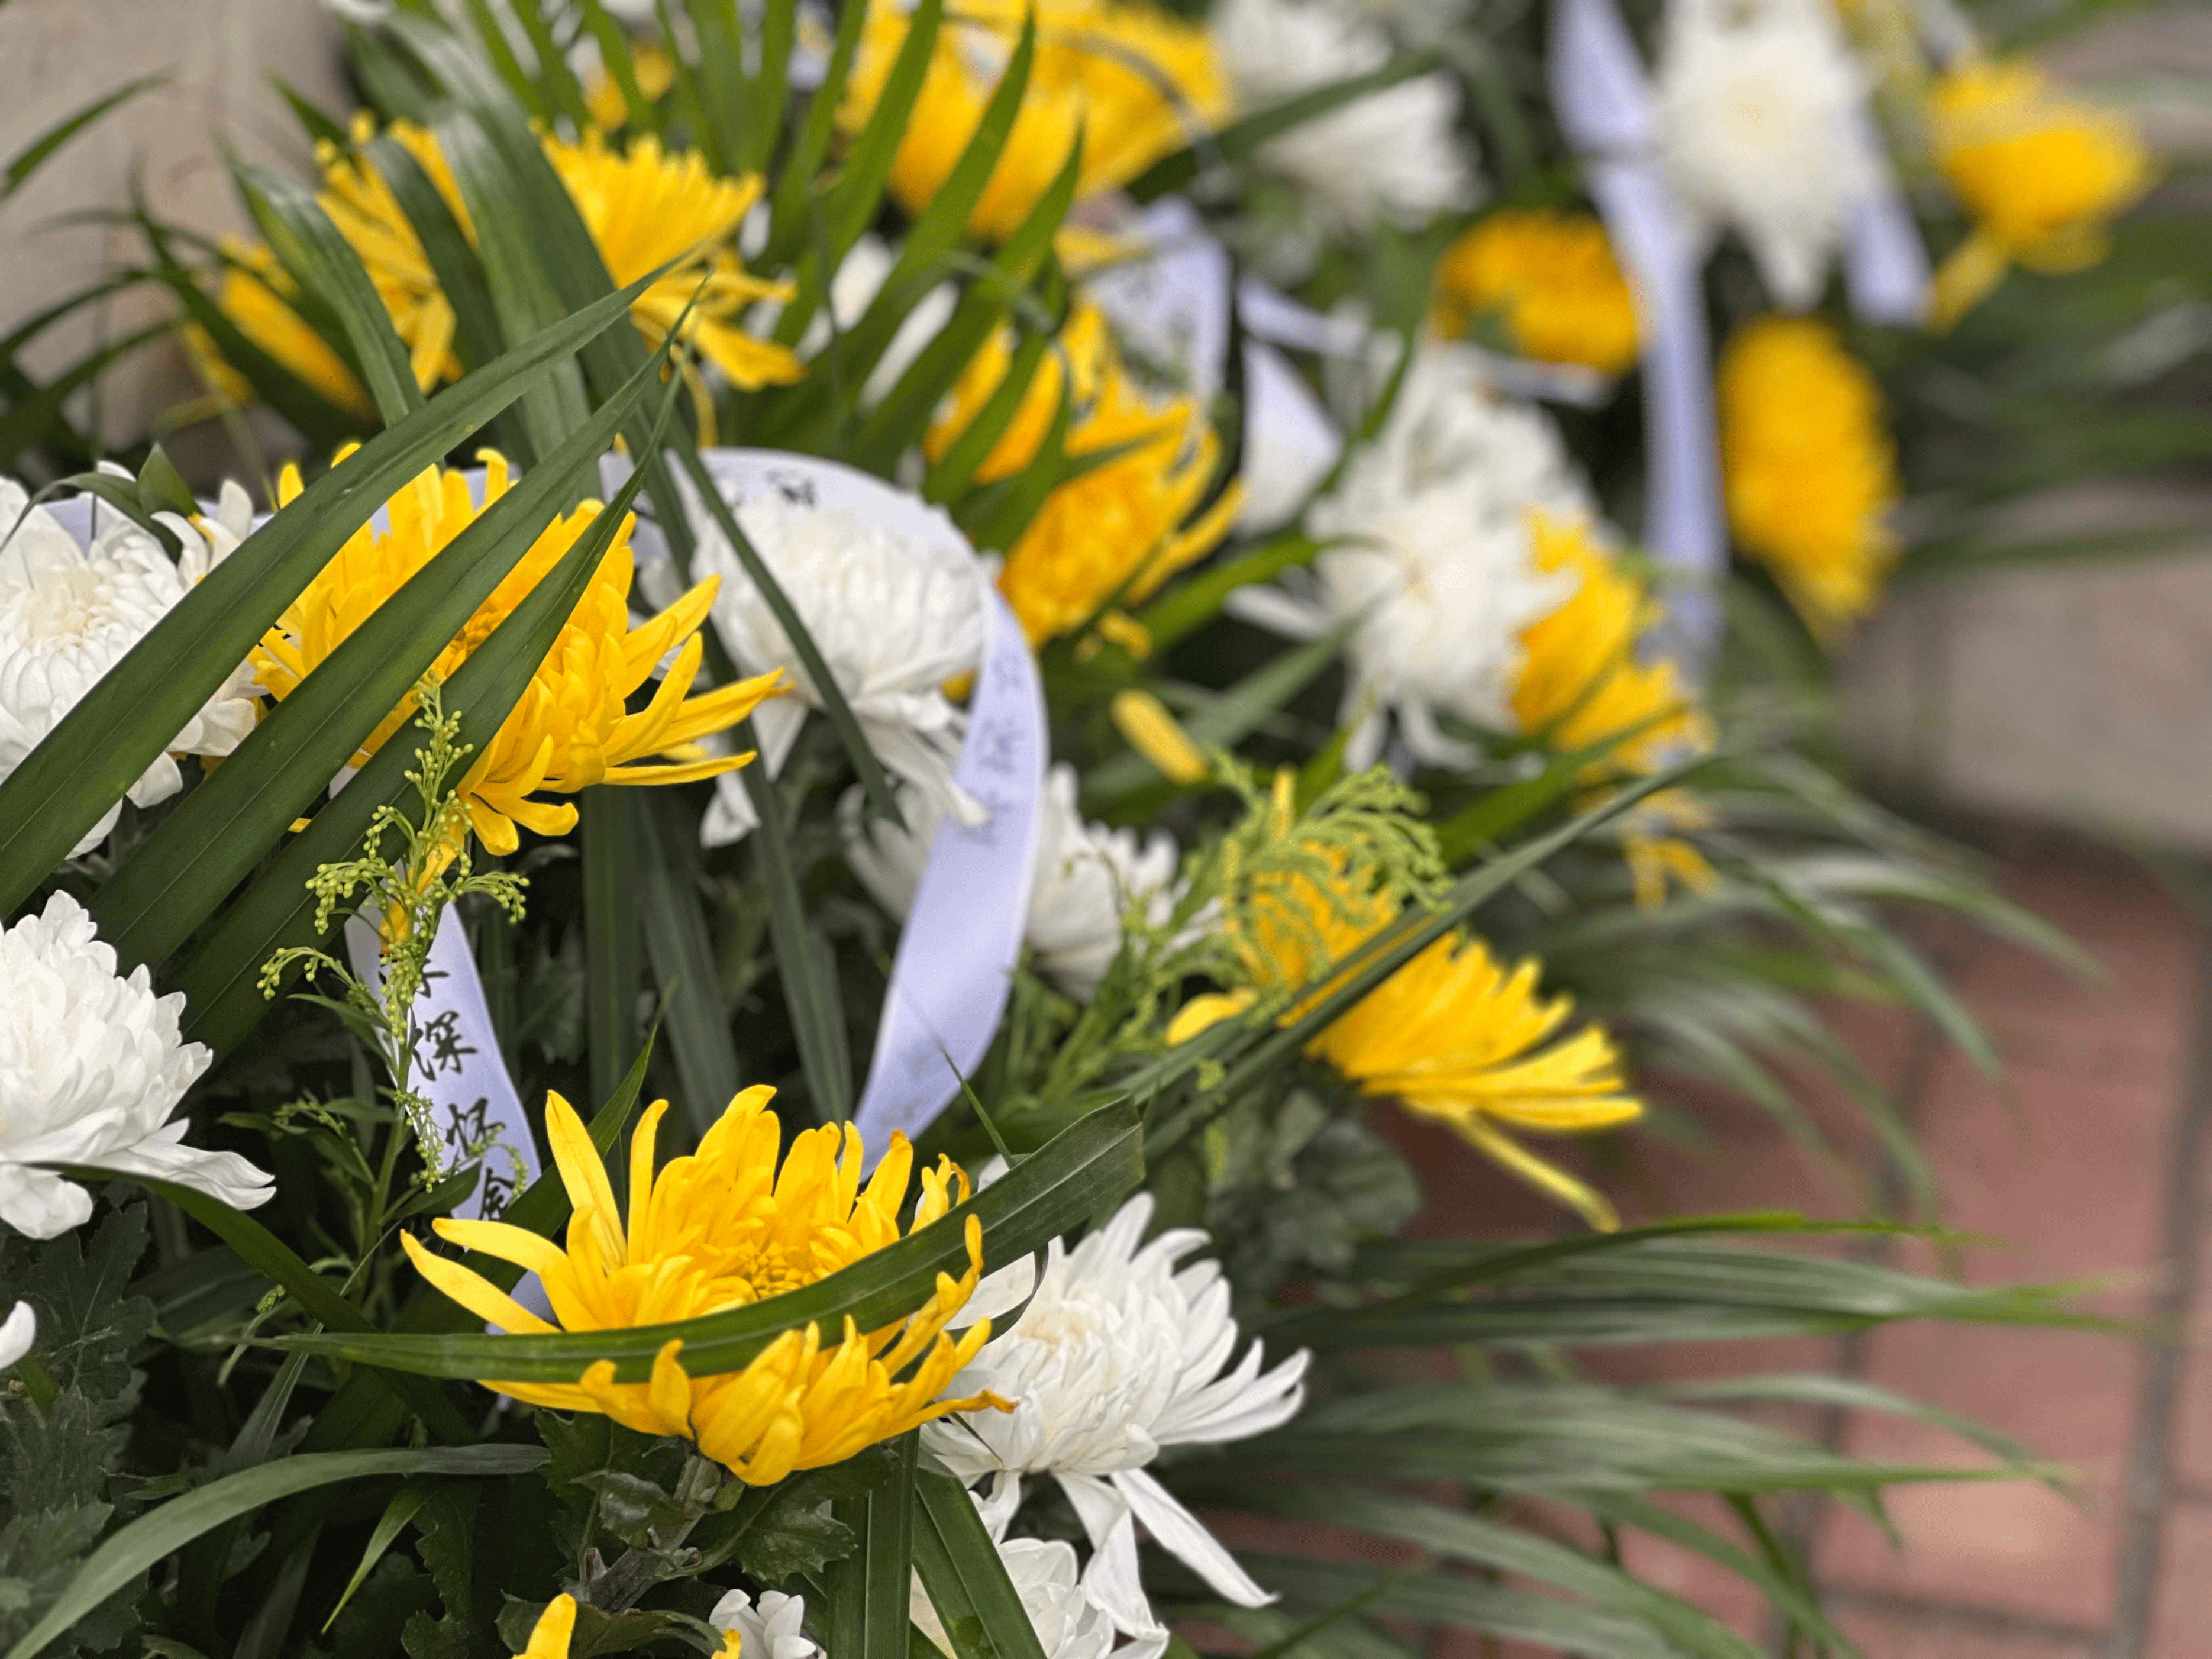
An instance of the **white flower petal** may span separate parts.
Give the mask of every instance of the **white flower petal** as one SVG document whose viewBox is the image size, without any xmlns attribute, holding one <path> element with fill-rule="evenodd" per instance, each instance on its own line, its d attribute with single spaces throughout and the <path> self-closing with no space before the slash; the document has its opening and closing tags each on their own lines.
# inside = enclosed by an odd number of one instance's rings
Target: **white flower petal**
<svg viewBox="0 0 2212 1659">
<path fill-rule="evenodd" d="M 17 1300 L 4 1322 L 0 1322 L 0 1370 L 4 1370 L 15 1365 L 30 1352 L 35 1340 L 37 1328 L 35 1312 L 28 1303 Z"/>
<path fill-rule="evenodd" d="M 1143 1470 L 1127 1470 L 1112 1477 L 1115 1485 L 1128 1499 L 1133 1512 L 1160 1547 L 1182 1561 L 1224 1598 L 1245 1607 L 1265 1606 L 1278 1598 L 1250 1579 L 1231 1553 L 1154 1478 Z"/>
<path fill-rule="evenodd" d="M 173 1116 L 185 1091 L 210 1063 L 209 1049 L 181 1042 L 182 995 L 155 996 L 143 966 L 118 978 L 114 950 L 99 940 L 92 920 L 74 897 L 57 890 L 41 912 L 0 930 L 0 1220 L 33 1237 L 52 1237 L 88 1218 L 93 1205 L 88 1192 L 39 1165 L 82 1164 L 180 1182 L 242 1208 L 267 1200 L 269 1177 L 235 1154 L 202 1151 L 182 1144 L 188 1123 Z"/>
</svg>

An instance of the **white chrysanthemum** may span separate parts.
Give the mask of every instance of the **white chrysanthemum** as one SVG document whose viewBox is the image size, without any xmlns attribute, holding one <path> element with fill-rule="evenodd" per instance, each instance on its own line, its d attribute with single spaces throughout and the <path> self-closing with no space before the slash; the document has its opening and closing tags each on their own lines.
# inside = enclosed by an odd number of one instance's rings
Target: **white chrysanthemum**
<svg viewBox="0 0 2212 1659">
<path fill-rule="evenodd" d="M 801 1629 L 805 1605 L 802 1597 L 775 1591 L 763 1591 L 757 1606 L 744 1590 L 732 1589 L 720 1598 L 710 1613 L 708 1621 L 723 1632 L 737 1632 L 740 1638 L 739 1654 L 745 1659 L 817 1659 L 822 1649 Z"/>
<path fill-rule="evenodd" d="M 1302 1350 L 1263 1375 L 1261 1345 L 1255 1340 L 1230 1370 L 1240 1334 L 1230 1310 L 1230 1288 L 1215 1261 L 1176 1265 L 1210 1241 L 1200 1230 L 1173 1229 L 1143 1244 L 1153 1199 L 1139 1194 L 1106 1225 L 1069 1249 L 1054 1240 L 1024 1310 L 953 1381 L 957 1392 L 991 1391 L 1019 1403 L 1012 1413 L 964 1413 L 924 1427 L 925 1444 L 968 1484 L 992 1480 L 982 1508 L 995 1535 L 1001 1535 L 1019 1503 L 1024 1476 L 1054 1476 L 1079 1515 L 1094 1551 L 1081 1583 L 1121 1631 L 1140 1637 L 1159 1631 L 1137 1576 L 1135 1525 L 1140 1522 L 1159 1546 L 1184 1561 L 1221 1596 L 1249 1607 L 1273 1599 L 1147 1469 L 1164 1447 L 1242 1439 L 1281 1425 L 1300 1408 L 1308 1354 Z M 980 1285 L 963 1317 L 993 1315 L 1018 1297 L 1032 1264 L 1027 1257 Z"/>
<path fill-rule="evenodd" d="M 1075 1549 L 1066 1541 L 1022 1538 L 999 1541 L 998 1552 L 1047 1659 L 1104 1659 L 1114 1645 L 1115 1628 L 1108 1614 L 1090 1597 L 1079 1581 Z M 917 1574 L 913 1579 L 909 1605 L 911 1620 L 944 1654 L 951 1655 L 954 1647 Z M 1164 1650 L 1167 1634 L 1163 1629 L 1152 1643 L 1132 1644 L 1118 1659 L 1140 1659 Z"/>
<path fill-rule="evenodd" d="M 990 574 L 941 512 L 930 514 L 941 534 L 911 541 L 835 507 L 814 507 L 763 488 L 736 506 L 738 521 L 795 609 L 883 766 L 969 823 L 981 820 L 981 810 L 952 782 L 951 771 L 965 728 L 965 716 L 944 694 L 945 683 L 976 667 L 981 656 Z M 772 776 L 787 757 L 807 713 L 820 699 L 782 628 L 713 521 L 695 510 L 701 530 L 693 574 L 722 577 L 713 619 L 733 659 L 748 674 L 783 667 L 793 682 L 793 694 L 763 703 L 752 717 L 763 762 Z M 742 784 L 726 774 L 703 828 L 708 845 L 735 840 L 756 823 Z"/>
<path fill-rule="evenodd" d="M 1437 70 L 1396 83 L 1310 120 L 1267 142 L 1257 153 L 1260 165 L 1298 184 L 1330 228 L 1347 234 L 1370 229 L 1382 217 L 1413 228 L 1443 213 L 1471 207 L 1479 198 L 1469 138 L 1458 129 L 1459 94 L 1447 72 Z M 1223 0 L 1211 20 L 1213 38 L 1244 108 L 1257 109 L 1381 67 L 1393 53 L 1383 29 L 1324 0 Z"/>
<path fill-rule="evenodd" d="M 1534 510 L 1564 518 L 1589 516 L 1591 504 L 1555 427 L 1540 410 L 1500 398 L 1486 383 L 1480 356 L 1455 345 L 1430 345 L 1413 362 L 1382 432 L 1349 462 L 1336 488 L 1307 514 L 1307 532 L 1327 544 L 1307 571 L 1291 573 L 1279 586 L 1242 589 L 1230 602 L 1235 615 L 1291 637 L 1311 638 L 1352 622 L 1342 719 L 1353 726 L 1346 763 L 1364 768 L 1381 755 L 1391 717 L 1410 754 L 1428 765 L 1461 766 L 1474 757 L 1439 725 L 1440 714 L 1499 731 L 1512 728 L 1511 697 L 1522 660 L 1520 633 L 1567 597 L 1572 580 L 1538 568 L 1528 518 Z"/>
<path fill-rule="evenodd" d="M 1775 301 L 1790 309 L 1803 309 L 1816 302 L 1852 210 L 1874 187 L 1869 157 L 1851 137 L 1853 112 L 1863 94 L 1861 76 L 1825 0 L 1670 0 L 1663 27 L 1656 88 L 1660 141 L 1667 172 L 1686 208 L 1709 237 L 1732 228 L 1745 240 Z"/>
<path fill-rule="evenodd" d="M 235 1154 L 198 1151 L 181 1144 L 188 1122 L 168 1121 L 187 1089 L 210 1063 L 207 1048 L 180 1042 L 181 993 L 156 998 L 143 965 L 118 978 L 114 949 L 98 940 L 92 919 L 74 898 L 57 891 L 42 911 L 0 931 L 0 1221 L 33 1237 L 51 1237 L 89 1218 L 94 1205 L 86 1189 L 37 1164 L 81 1164 L 149 1176 L 195 1188 L 240 1209 L 258 1205 L 272 1195 L 268 1176 Z"/>
<path fill-rule="evenodd" d="M 1124 915 L 1132 900 L 1141 901 L 1154 925 L 1165 922 L 1175 903 L 1179 855 L 1171 836 L 1158 830 L 1147 840 L 1133 830 L 1085 822 L 1078 805 L 1073 769 L 1061 763 L 1052 768 L 1041 805 L 1038 860 L 1024 927 L 1024 942 L 1038 970 L 1077 1000 L 1089 1001 L 1122 946 Z M 929 799 L 907 791 L 901 799 L 906 829 L 881 818 L 864 823 L 861 797 L 855 790 L 840 805 L 849 862 L 882 907 L 902 921 L 911 907 L 941 817 Z"/>
<path fill-rule="evenodd" d="M 29 1353 L 36 1340 L 37 1326 L 35 1312 L 28 1303 L 17 1300 L 4 1322 L 0 1322 L 0 1372 L 11 1368 Z"/>
<path fill-rule="evenodd" d="M 250 527 L 251 503 L 236 484 L 226 484 L 219 513 L 193 524 L 173 514 L 158 517 L 182 542 L 181 556 L 173 561 L 150 534 L 116 513 L 94 507 L 105 526 L 88 550 L 46 508 L 29 506 L 27 493 L 13 479 L 0 477 L 0 780 L 10 775 L 83 696 L 128 653 L 208 571 L 234 550 Z M 174 754 L 226 755 L 252 730 L 257 709 L 252 665 L 241 664 L 125 793 L 134 804 L 149 805 L 175 794 L 183 785 Z M 118 801 L 72 849 L 82 855 L 106 839 L 120 813 Z"/>
</svg>

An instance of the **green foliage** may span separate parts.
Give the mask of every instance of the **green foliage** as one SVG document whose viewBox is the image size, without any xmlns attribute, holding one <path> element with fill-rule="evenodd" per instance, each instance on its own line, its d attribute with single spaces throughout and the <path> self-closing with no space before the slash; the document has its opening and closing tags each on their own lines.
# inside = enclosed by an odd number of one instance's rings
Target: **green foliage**
<svg viewBox="0 0 2212 1659">
<path fill-rule="evenodd" d="M 40 1330 L 33 1357 L 43 1374 L 44 1388 L 0 1387 L 0 1643 L 19 1639 L 54 1606 L 118 1511 L 131 1505 L 124 1470 L 130 1415 L 138 1400 L 141 1379 L 130 1360 L 154 1321 L 153 1304 L 131 1292 L 131 1281 L 149 1237 L 145 1209 L 134 1207 L 109 1213 L 83 1246 L 72 1232 L 41 1244 L 0 1231 L 0 1283 L 34 1309 Z M 90 1606 L 52 1652 L 66 1655 L 112 1649 L 137 1623 L 133 1609 L 143 1576 L 126 1579 Z"/>
</svg>

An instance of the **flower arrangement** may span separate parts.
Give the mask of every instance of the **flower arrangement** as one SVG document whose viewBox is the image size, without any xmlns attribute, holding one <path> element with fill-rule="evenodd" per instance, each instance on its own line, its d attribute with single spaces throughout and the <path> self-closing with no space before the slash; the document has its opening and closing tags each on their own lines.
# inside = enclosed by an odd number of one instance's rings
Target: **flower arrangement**
<svg viewBox="0 0 2212 1659">
<path fill-rule="evenodd" d="M 2138 257 L 2122 219 L 2154 171 L 2126 123 L 1898 0 L 1666 0 L 1632 31 L 1608 0 L 1561 0 L 1518 18 L 1370 0 L 570 3 L 346 6 L 360 112 L 312 110 L 313 176 L 236 169 L 258 235 L 207 243 L 148 210 L 137 225 L 204 396 L 177 414 L 291 431 L 264 514 L 236 483 L 202 501 L 160 447 L 97 466 L 55 397 L 1 423 L 0 544 L 0 1655 L 718 1655 L 750 1659 L 1193 1659 L 1194 1651 L 1387 1655 L 1425 1626 L 1584 1654 L 1750 1654 L 1718 1618 L 1640 1582 L 1607 1539 L 1657 1526 L 1742 1577 L 1803 1641 L 1850 1651 L 1793 1573 L 1765 1462 L 1856 1503 L 1932 1472 L 1827 1454 L 1751 1417 L 1593 1381 L 1575 1356 L 1613 1345 L 1923 1316 L 2092 1326 L 2063 1287 L 1965 1288 L 1799 1248 L 1795 1217 L 1639 1218 L 1617 1176 L 1684 1074 L 1787 1103 L 1774 1068 L 1809 1056 L 1860 1082 L 1821 1023 L 1826 998 L 1898 1000 L 1956 1018 L 1890 900 L 2064 945 L 1824 766 L 1802 694 L 1894 577 L 1987 532 L 1956 455 L 1973 419 L 1929 381 L 2011 373 L 2008 343 L 2051 290 Z M 1257 1548 L 1289 1521 L 1362 1531 L 1394 1567 Z M 1411 1237 L 1424 1196 L 1462 1205 L 1485 1237 Z M 1447 1184 L 1408 1149 L 1423 1122 L 1474 1153 Z M 1446 1347 L 1465 1363 L 1411 1383 L 1382 1353 Z M 1638 143 L 1590 138 L 1591 76 Z M 1718 1493 L 1742 1531 L 1650 1501 Z"/>
</svg>

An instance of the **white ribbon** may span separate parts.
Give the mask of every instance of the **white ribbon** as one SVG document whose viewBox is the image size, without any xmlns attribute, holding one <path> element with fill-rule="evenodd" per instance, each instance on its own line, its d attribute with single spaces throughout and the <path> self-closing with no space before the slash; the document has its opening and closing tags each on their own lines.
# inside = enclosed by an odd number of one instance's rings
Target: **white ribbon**
<svg viewBox="0 0 2212 1659">
<path fill-rule="evenodd" d="M 1637 48 L 1612 0 L 1556 0 L 1547 70 L 1555 112 L 1566 137 L 1583 159 L 1585 181 L 1633 280 L 1641 343 L 1648 469 L 1642 539 L 1656 558 L 1686 579 L 1670 593 L 1663 646 L 1693 673 L 1701 672 L 1718 641 L 1722 619 L 1717 585 L 1725 569 L 1727 548 L 1717 465 L 1711 362 L 1698 256 L 1680 208 L 1656 161 L 1657 125 L 1650 87 Z"/>
<path fill-rule="evenodd" d="M 410 1084 L 430 1101 L 447 1173 L 471 1159 L 481 1160 L 481 1176 L 476 1188 L 453 1212 L 467 1218 L 500 1219 L 514 1196 L 537 1178 L 540 1168 L 532 1126 L 502 1056 L 466 931 L 451 906 L 441 915 L 412 1015 L 417 1028 L 419 1073 Z M 380 992 L 382 979 L 377 931 L 358 915 L 345 923 L 346 950 L 356 975 Z"/>
<path fill-rule="evenodd" d="M 988 1048 L 1004 1012 L 1022 945 L 1038 852 L 1048 754 L 1047 717 L 1035 661 L 1018 617 L 988 583 L 983 645 L 952 783 L 987 810 L 972 825 L 946 811 L 932 843 L 892 963 L 872 1065 L 854 1115 L 874 1159 L 895 1130 L 914 1139 L 951 1102 Z M 750 491 L 773 490 L 801 505 L 838 510 L 911 543 L 957 534 L 937 508 L 872 475 L 819 458 L 772 451 L 718 449 L 702 451 L 702 460 L 726 498 L 739 504 Z M 658 557 L 665 545 L 641 523 L 633 542 L 641 560 Z"/>
<path fill-rule="evenodd" d="M 872 1156 L 879 1156 L 894 1130 L 915 1139 L 950 1103 L 981 1062 L 1002 1018 L 1022 945 L 1037 859 L 1047 761 L 1046 714 L 1036 665 L 1018 619 L 994 587 L 991 592 L 983 656 L 970 704 L 969 729 L 954 771 L 954 782 L 988 808 L 988 817 L 971 826 L 946 813 L 940 820 L 893 960 L 870 1072 L 854 1115 Z"/>
<path fill-rule="evenodd" d="M 1863 100 L 1850 112 L 1844 141 L 1862 153 L 1870 188 L 1851 210 L 1843 250 L 1846 291 L 1853 313 L 1863 320 L 1896 326 L 1920 326 L 1929 320 L 1932 299 L 1932 276 L 1924 243 L 1899 185 L 1878 126 Z"/>
</svg>

